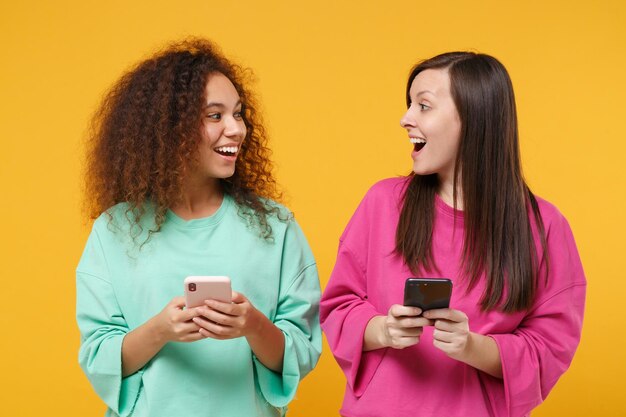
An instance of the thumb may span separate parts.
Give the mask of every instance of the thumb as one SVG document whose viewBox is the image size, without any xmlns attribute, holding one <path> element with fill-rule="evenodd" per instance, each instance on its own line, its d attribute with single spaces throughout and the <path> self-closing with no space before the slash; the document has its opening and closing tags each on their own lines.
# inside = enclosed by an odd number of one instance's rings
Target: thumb
<svg viewBox="0 0 626 417">
<path fill-rule="evenodd" d="M 170 302 L 170 305 L 174 306 L 178 308 L 181 308 L 185 307 L 186 302 L 185 301 L 185 297 L 181 296 L 176 296 L 178 297 L 174 297 Z"/>
<path fill-rule="evenodd" d="M 243 303 L 247 301 L 247 298 L 242 294 L 238 292 L 234 291 L 232 291 L 232 302 L 238 304 Z"/>
</svg>

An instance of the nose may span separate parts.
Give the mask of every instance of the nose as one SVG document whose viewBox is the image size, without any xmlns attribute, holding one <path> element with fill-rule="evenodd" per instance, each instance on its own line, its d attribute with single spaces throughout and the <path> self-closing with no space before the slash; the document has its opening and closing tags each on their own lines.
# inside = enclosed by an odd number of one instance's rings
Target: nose
<svg viewBox="0 0 626 417">
<path fill-rule="evenodd" d="M 229 117 L 226 119 L 226 123 L 224 131 L 225 136 L 230 137 L 241 139 L 245 138 L 246 132 L 246 128 L 245 123 L 242 119 L 237 119 L 234 117 Z"/>
<path fill-rule="evenodd" d="M 406 128 L 404 129 L 412 128 L 416 126 L 415 118 L 413 116 L 411 111 L 411 107 L 409 107 L 406 112 L 400 120 L 400 123 L 401 127 Z"/>
</svg>

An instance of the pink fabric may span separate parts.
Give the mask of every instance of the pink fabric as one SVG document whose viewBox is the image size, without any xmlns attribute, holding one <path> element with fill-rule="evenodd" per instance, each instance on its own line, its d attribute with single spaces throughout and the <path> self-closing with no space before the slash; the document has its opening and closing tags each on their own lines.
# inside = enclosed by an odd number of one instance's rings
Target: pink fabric
<svg viewBox="0 0 626 417">
<path fill-rule="evenodd" d="M 362 352 L 363 333 L 369 320 L 376 315 L 386 315 L 391 304 L 402 304 L 404 280 L 413 275 L 394 251 L 395 234 L 406 178 L 394 178 L 381 181 L 372 187 L 359 206 L 342 235 L 335 267 L 321 300 L 321 322 L 332 351 L 347 380 L 341 415 L 352 417 L 387 416 L 524 416 L 543 401 L 562 373 L 568 368 L 580 339 L 585 297 L 586 281 L 571 231 L 566 220 L 555 207 L 543 200 L 538 201 L 545 228 L 550 259 L 549 278 L 541 281 L 535 305 L 527 312 L 508 314 L 495 311 L 481 312 L 477 305 L 484 287 L 480 285 L 467 292 L 459 273 L 463 233 L 462 212 L 456 211 L 437 198 L 432 251 L 441 273 L 420 273 L 421 277 L 449 277 L 455 284 L 450 306 L 468 314 L 471 331 L 494 337 L 499 346 L 504 374 L 503 380 L 492 377 L 465 364 L 451 359 L 432 345 L 432 328 L 425 328 L 419 344 L 402 350 L 390 349 Z M 535 234 L 536 242 L 539 248 L 539 237 Z"/>
</svg>

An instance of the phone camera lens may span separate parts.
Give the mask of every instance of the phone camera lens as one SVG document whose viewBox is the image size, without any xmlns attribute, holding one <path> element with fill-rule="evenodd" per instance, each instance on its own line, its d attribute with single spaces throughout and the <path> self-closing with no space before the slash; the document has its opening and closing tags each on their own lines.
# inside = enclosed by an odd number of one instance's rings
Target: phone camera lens
<svg viewBox="0 0 626 417">
<path fill-rule="evenodd" d="M 188 284 L 189 291 L 196 291 L 196 284 L 194 283 L 189 283 L 189 286 Z"/>
</svg>

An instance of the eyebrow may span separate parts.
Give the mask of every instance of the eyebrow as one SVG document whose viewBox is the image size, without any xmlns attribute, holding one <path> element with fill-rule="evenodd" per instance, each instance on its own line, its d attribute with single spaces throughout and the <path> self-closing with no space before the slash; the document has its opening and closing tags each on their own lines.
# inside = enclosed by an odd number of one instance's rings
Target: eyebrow
<svg viewBox="0 0 626 417">
<path fill-rule="evenodd" d="M 426 93 L 428 93 L 432 95 L 435 95 L 432 91 L 428 90 L 421 90 L 423 91 L 419 91 L 416 95 L 416 97 L 417 97 Z"/>
<path fill-rule="evenodd" d="M 220 102 L 210 102 L 205 104 L 204 108 L 216 107 L 222 109 L 226 108 L 226 105 Z M 235 108 L 241 105 L 243 105 L 242 104 L 241 100 L 238 100 L 235 104 Z"/>
</svg>

